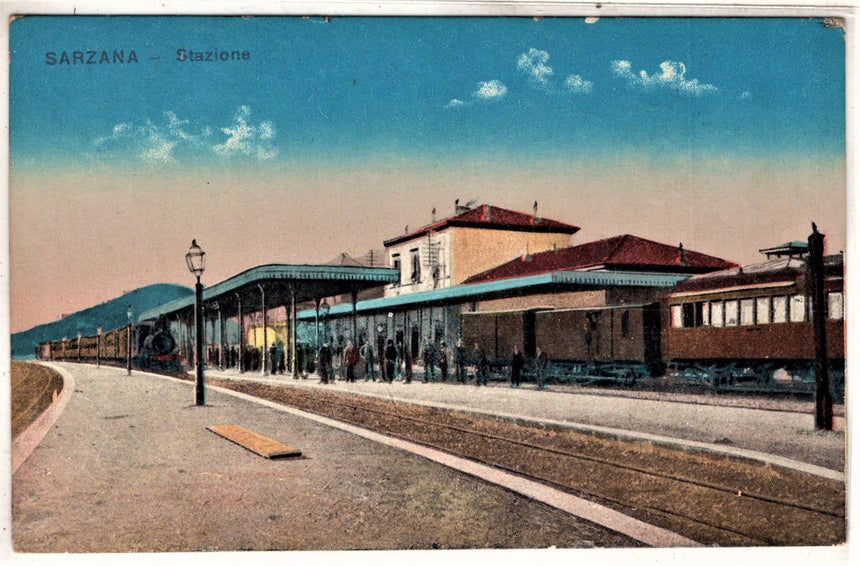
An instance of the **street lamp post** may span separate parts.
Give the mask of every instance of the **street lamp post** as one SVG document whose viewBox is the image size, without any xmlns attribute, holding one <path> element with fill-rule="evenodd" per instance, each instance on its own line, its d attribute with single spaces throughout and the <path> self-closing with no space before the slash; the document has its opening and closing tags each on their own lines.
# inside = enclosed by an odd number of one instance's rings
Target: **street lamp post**
<svg viewBox="0 0 860 566">
<path fill-rule="evenodd" d="M 204 259 L 205 253 L 197 244 L 195 238 L 186 256 L 186 260 L 189 271 L 196 276 L 195 295 L 195 340 L 196 364 L 196 405 L 200 406 L 205 404 L 205 390 L 203 356 L 203 317 L 202 308 L 203 290 L 200 278 L 204 270 Z"/>
<path fill-rule="evenodd" d="M 98 336 L 96 346 L 96 357 L 97 367 L 100 367 L 101 350 L 102 336 L 103 329 L 100 325 L 97 329 Z"/>
<path fill-rule="evenodd" d="M 134 310 L 133 306 L 129 306 L 126 313 L 128 318 L 127 337 L 127 375 L 131 375 L 132 363 L 132 328 L 134 321 Z"/>
</svg>

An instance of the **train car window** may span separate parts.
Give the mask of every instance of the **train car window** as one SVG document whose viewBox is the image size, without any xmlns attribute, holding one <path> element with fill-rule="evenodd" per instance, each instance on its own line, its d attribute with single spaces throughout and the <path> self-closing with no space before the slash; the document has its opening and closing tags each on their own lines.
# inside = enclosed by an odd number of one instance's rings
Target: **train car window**
<svg viewBox="0 0 860 566">
<path fill-rule="evenodd" d="M 789 314 L 791 322 L 804 322 L 806 319 L 806 299 L 805 295 L 793 295 L 790 299 L 790 310 Z"/>
<path fill-rule="evenodd" d="M 755 303 L 754 299 L 744 299 L 740 301 L 740 325 L 752 325 L 755 321 Z"/>
<path fill-rule="evenodd" d="M 701 307 L 702 326 L 711 326 L 711 308 L 709 303 L 705 302 L 706 303 L 700 303 Z"/>
<path fill-rule="evenodd" d="M 842 320 L 844 316 L 843 307 L 843 292 L 832 292 L 828 294 L 828 318 L 836 320 Z"/>
<path fill-rule="evenodd" d="M 710 304 L 711 310 L 711 325 L 715 327 L 722 327 L 724 324 L 724 303 L 720 302 L 714 302 Z"/>
<path fill-rule="evenodd" d="M 756 320 L 756 324 L 769 324 L 771 321 L 771 306 L 770 297 L 760 297 L 756 299 L 756 312 L 755 316 Z"/>
<path fill-rule="evenodd" d="M 694 303 L 687 303 L 683 305 L 682 313 L 683 311 L 683 316 L 682 327 L 687 328 L 696 327 L 696 311 Z"/>
<path fill-rule="evenodd" d="M 672 328 L 683 328 L 683 324 L 682 305 L 673 305 L 670 308 L 671 312 Z"/>
<path fill-rule="evenodd" d="M 724 302 L 725 322 L 725 326 L 738 326 L 738 321 L 739 305 L 737 300 L 732 300 Z"/>
<path fill-rule="evenodd" d="M 772 297 L 772 307 L 773 317 L 772 319 L 773 323 L 783 323 L 787 322 L 787 316 L 788 308 L 787 297 L 783 296 Z"/>
</svg>

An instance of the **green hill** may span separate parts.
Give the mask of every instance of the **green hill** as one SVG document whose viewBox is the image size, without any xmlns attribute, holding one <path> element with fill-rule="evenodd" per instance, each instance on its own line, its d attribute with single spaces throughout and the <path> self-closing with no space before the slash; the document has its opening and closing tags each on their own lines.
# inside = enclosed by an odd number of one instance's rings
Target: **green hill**
<svg viewBox="0 0 860 566">
<path fill-rule="evenodd" d="M 35 349 L 38 344 L 49 341 L 77 337 L 79 332 L 84 336 L 95 335 L 100 327 L 105 331 L 125 326 L 128 322 L 126 313 L 129 306 L 133 307 L 135 313 L 140 313 L 172 301 L 192 294 L 194 289 L 174 284 L 153 284 L 130 292 L 106 302 L 69 315 L 57 321 L 40 325 L 25 331 L 16 333 L 11 336 L 11 354 L 13 358 L 31 358 L 35 356 Z"/>
</svg>

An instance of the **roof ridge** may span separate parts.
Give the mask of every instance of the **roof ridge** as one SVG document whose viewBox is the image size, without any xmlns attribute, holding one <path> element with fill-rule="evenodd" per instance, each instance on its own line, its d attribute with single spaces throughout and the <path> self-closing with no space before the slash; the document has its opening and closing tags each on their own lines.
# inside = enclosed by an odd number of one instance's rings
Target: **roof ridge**
<svg viewBox="0 0 860 566">
<path fill-rule="evenodd" d="M 633 236 L 629 234 L 623 234 L 623 235 L 612 237 L 604 240 L 608 241 L 614 238 L 618 239 L 617 243 L 611 251 L 604 257 L 604 262 L 611 260 L 622 247 L 627 240 Z"/>
</svg>

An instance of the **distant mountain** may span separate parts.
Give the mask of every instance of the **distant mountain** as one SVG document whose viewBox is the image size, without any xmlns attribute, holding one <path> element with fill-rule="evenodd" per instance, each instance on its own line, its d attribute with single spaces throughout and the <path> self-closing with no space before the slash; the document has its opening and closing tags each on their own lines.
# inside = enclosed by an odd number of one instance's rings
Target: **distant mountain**
<svg viewBox="0 0 860 566">
<path fill-rule="evenodd" d="M 38 344 L 49 341 L 62 339 L 63 337 L 76 338 L 79 332 L 84 336 L 97 334 L 99 325 L 105 332 L 128 324 L 127 311 L 130 304 L 137 315 L 145 311 L 180 298 L 193 294 L 193 289 L 181 285 L 171 284 L 153 284 L 130 292 L 104 303 L 77 312 L 54 322 L 40 325 L 11 335 L 11 354 L 13 358 L 32 358 L 35 354 L 35 349 Z"/>
</svg>

